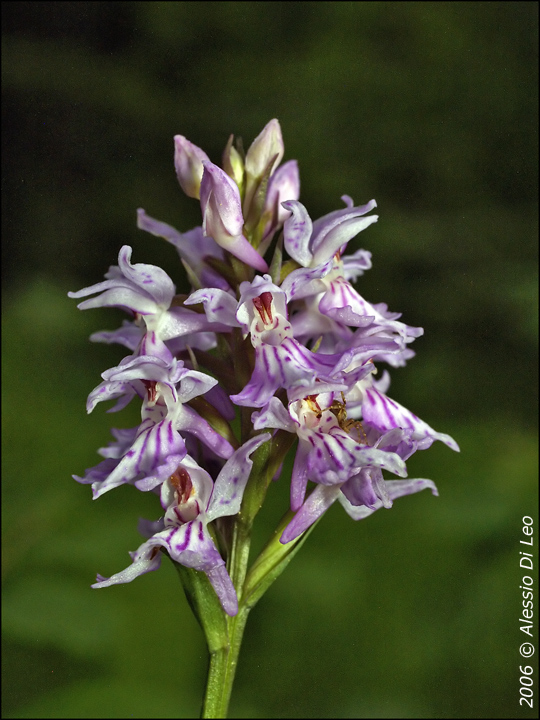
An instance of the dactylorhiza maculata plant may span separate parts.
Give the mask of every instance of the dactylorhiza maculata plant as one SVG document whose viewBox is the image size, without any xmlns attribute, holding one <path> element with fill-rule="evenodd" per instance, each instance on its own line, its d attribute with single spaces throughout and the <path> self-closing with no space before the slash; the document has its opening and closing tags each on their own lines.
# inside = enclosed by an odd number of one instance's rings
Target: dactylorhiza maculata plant
<svg viewBox="0 0 540 720">
<path fill-rule="evenodd" d="M 98 452 L 104 459 L 76 481 L 91 484 L 94 499 L 124 483 L 156 495 L 156 521 L 139 521 L 139 531 L 147 538 L 131 556 L 131 565 L 108 578 L 98 575 L 94 589 L 125 583 L 159 567 L 164 554 L 174 561 L 189 601 L 205 633 L 210 653 L 210 666 L 202 717 L 226 717 L 242 636 L 249 611 L 291 560 L 310 530 L 336 500 L 353 520 L 362 520 L 380 508 L 390 508 L 396 499 L 428 488 L 437 496 L 437 489 L 430 479 L 407 479 L 406 460 L 438 439 L 457 452 L 458 446 L 450 436 L 438 432 L 387 395 L 391 377 L 377 366 L 401 367 L 415 354 L 408 346 L 424 330 L 406 325 L 384 304 L 370 304 L 351 284 L 371 267 L 371 253 L 361 249 L 347 256 L 347 243 L 377 220 L 375 200 L 359 207 L 346 195 L 343 207 L 314 221 L 299 200 L 299 172 L 294 159 L 280 165 L 285 150 L 279 122 L 272 119 L 244 154 L 232 135 L 223 153 L 222 168 L 212 163 L 205 152 L 180 135 L 175 137 L 175 167 L 180 186 L 189 197 L 200 200 L 202 225 L 183 233 L 139 210 L 137 227 L 175 245 L 192 287 L 190 294 L 177 294 L 172 278 L 158 266 L 132 262 L 130 246 L 121 247 L 117 264 L 109 268 L 104 281 L 68 295 L 73 298 L 93 297 L 80 303 L 78 308 L 118 307 L 130 316 L 118 330 L 93 334 L 92 341 L 121 344 L 130 352 L 118 365 L 102 373 L 103 381 L 88 395 L 88 413 L 101 401 L 117 401 L 109 412 L 119 411 L 136 397 L 141 404 L 141 423 L 133 428 L 112 430 L 113 440 Z M 272 480 L 290 484 L 290 506 L 261 554 L 250 564 L 249 551 L 253 524 Z M 383 470 L 400 479 L 385 479 Z"/>
</svg>

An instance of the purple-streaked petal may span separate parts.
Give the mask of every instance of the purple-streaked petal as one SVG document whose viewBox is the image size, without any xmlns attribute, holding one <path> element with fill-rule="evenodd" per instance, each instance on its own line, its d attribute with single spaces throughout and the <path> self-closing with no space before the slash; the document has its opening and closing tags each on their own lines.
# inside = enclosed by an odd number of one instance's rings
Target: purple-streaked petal
<svg viewBox="0 0 540 720">
<path fill-rule="evenodd" d="M 186 453 L 185 443 L 180 435 L 174 428 L 170 420 L 164 420 L 156 425 L 150 421 L 145 421 L 141 424 L 137 438 L 131 447 L 108 477 L 102 482 L 93 486 L 94 499 L 117 486 L 135 481 L 142 481 L 145 490 L 152 489 L 172 474 Z"/>
<path fill-rule="evenodd" d="M 315 268 L 300 268 L 292 272 L 286 277 L 280 287 L 286 294 L 288 301 L 302 299 L 327 291 L 327 286 L 321 279 L 333 268 L 333 259 L 326 263 Z"/>
<path fill-rule="evenodd" d="M 164 522 L 163 517 L 157 521 L 152 521 L 140 518 L 137 525 L 138 532 L 144 537 L 148 539 L 154 535 L 164 530 Z"/>
<path fill-rule="evenodd" d="M 199 371 L 185 369 L 180 380 L 180 388 L 178 391 L 178 398 L 181 403 L 186 403 L 196 397 L 205 393 L 212 388 L 217 385 L 218 381 L 214 378 L 206 374 Z"/>
<path fill-rule="evenodd" d="M 285 340 L 281 346 L 261 345 L 255 349 L 255 367 L 250 380 L 240 393 L 230 396 L 231 400 L 237 405 L 252 407 L 261 407 L 267 404 L 271 398 L 280 387 L 286 388 L 296 385 L 307 385 L 313 383 L 317 375 L 315 365 L 308 362 L 307 355 L 308 351 L 294 353 L 290 350 L 295 350 L 294 341 L 290 344 Z"/>
<path fill-rule="evenodd" d="M 201 517 L 175 528 L 168 528 L 162 533 L 154 537 L 154 541 L 158 538 L 168 550 L 172 559 L 181 564 L 203 572 L 207 572 L 220 565 L 225 564 L 214 544 Z"/>
<path fill-rule="evenodd" d="M 379 468 L 363 468 L 359 473 L 351 478 L 341 486 L 341 490 L 350 503 L 355 506 L 365 506 L 373 509 L 377 503 L 381 502 L 383 507 L 388 508 L 392 506 L 392 501 L 386 489 L 386 484 Z"/>
<path fill-rule="evenodd" d="M 221 244 L 230 253 L 250 266 L 263 273 L 268 271 L 268 265 L 256 249 L 252 246 L 244 235 L 240 235 L 235 237 L 227 238 L 224 237 Z"/>
<path fill-rule="evenodd" d="M 201 208 L 203 216 L 203 235 L 212 237 L 217 244 L 244 262 L 262 272 L 266 272 L 269 268 L 264 260 L 243 235 L 243 219 L 239 189 L 235 182 L 221 169 L 211 163 L 205 163 L 201 186 Z"/>
<path fill-rule="evenodd" d="M 220 323 L 226 326 L 235 327 L 240 326 L 236 319 L 236 313 L 238 305 L 238 301 L 229 293 L 216 288 L 203 288 L 192 293 L 184 302 L 185 305 L 203 304 L 207 321 L 214 323 Z"/>
<path fill-rule="evenodd" d="M 411 436 L 411 432 L 407 430 L 403 430 L 399 428 L 394 428 L 381 436 L 374 444 L 378 449 L 396 453 L 405 461 L 416 451 L 418 444 Z"/>
<path fill-rule="evenodd" d="M 146 397 L 147 391 L 146 381 L 169 386 L 173 401 L 177 401 L 176 383 L 184 376 L 191 372 L 183 367 L 183 361 L 177 361 L 163 345 L 166 350 L 165 360 L 154 355 L 138 355 L 125 357 L 117 367 L 112 368 L 101 374 L 104 380 L 89 396 L 87 406 L 88 412 L 92 411 L 97 402 L 112 399 L 116 397 L 126 396 L 126 401 L 120 404 L 112 410 L 117 411 L 121 407 L 125 407 L 135 394 L 142 398 Z M 163 387 L 158 391 L 163 393 Z"/>
<path fill-rule="evenodd" d="M 196 227 L 184 233 L 181 233 L 166 223 L 157 220 L 147 215 L 144 209 L 137 209 L 137 227 L 141 229 L 166 240 L 175 246 L 181 258 L 187 261 L 190 266 L 198 271 L 200 265 L 206 255 L 218 258 L 223 258 L 223 251 L 212 238 L 204 236 L 201 225 Z"/>
<path fill-rule="evenodd" d="M 170 365 L 165 361 L 160 358 L 153 355 L 140 355 L 136 356 L 129 356 L 123 359 L 119 365 L 103 372 L 102 377 L 107 381 L 114 381 L 128 383 L 134 380 L 142 379 L 151 381 L 162 382 L 178 382 L 184 370 L 182 361 L 178 361 L 173 358 Z"/>
<path fill-rule="evenodd" d="M 114 399 L 120 399 L 118 403 L 108 411 L 117 412 L 127 406 L 132 399 L 138 394 L 132 383 L 126 382 L 116 382 L 106 380 L 98 385 L 88 396 L 86 407 L 88 413 L 91 413 L 98 403 Z"/>
<path fill-rule="evenodd" d="M 189 141 L 183 135 L 176 135 L 174 138 L 175 151 L 174 156 L 174 163 L 177 176 L 180 185 L 187 196 L 198 199 L 203 169 L 203 162 L 210 162 L 207 154 L 200 148 Z"/>
<path fill-rule="evenodd" d="M 361 445 L 357 442 L 343 430 L 336 428 L 332 433 L 312 432 L 308 438 L 313 448 L 308 457 L 307 464 L 309 479 L 321 484 L 332 485 L 345 482 L 363 467 L 368 466 L 382 468 L 402 477 L 407 475 L 405 463 L 397 454 L 379 450 L 369 446 Z"/>
<path fill-rule="evenodd" d="M 210 426 L 209 423 L 196 413 L 192 408 L 187 405 L 183 405 L 178 413 L 175 423 L 176 429 L 189 433 L 193 435 L 222 458 L 228 458 L 233 454 L 234 450 L 231 444 Z"/>
<path fill-rule="evenodd" d="M 118 286 L 104 291 L 98 296 L 78 304 L 77 307 L 82 310 L 99 308 L 100 307 L 117 307 L 126 311 L 143 315 L 153 314 L 157 311 L 156 304 L 154 300 L 141 294 L 139 290 L 129 287 Z M 77 297 L 77 293 L 68 293 L 69 297 L 73 298 Z"/>
<path fill-rule="evenodd" d="M 117 288 L 133 289 L 132 283 L 122 276 L 122 274 L 118 266 L 110 266 L 109 270 L 105 275 L 108 279 L 76 291 L 71 291 L 67 293 L 70 298 L 79 298 Z"/>
<path fill-rule="evenodd" d="M 378 220 L 378 216 L 374 215 L 365 217 L 356 217 L 342 218 L 340 222 L 330 229 L 326 230 L 322 240 L 320 235 L 314 238 L 312 246 L 314 251 L 313 258 L 313 264 L 317 265 L 324 262 L 334 255 L 354 237 L 359 233 Z"/>
<path fill-rule="evenodd" d="M 92 333 L 89 338 L 91 342 L 100 342 L 108 344 L 118 343 L 126 347 L 131 351 L 134 352 L 138 346 L 145 331 L 140 326 L 131 321 L 124 320 L 121 327 L 113 331 L 104 331 Z"/>
<path fill-rule="evenodd" d="M 308 480 L 308 474 L 307 461 L 311 448 L 310 444 L 306 442 L 299 442 L 292 471 L 290 493 L 290 500 L 291 510 L 296 511 L 301 507 L 304 501 Z"/>
<path fill-rule="evenodd" d="M 84 477 L 73 475 L 72 476 L 78 483 L 85 484 L 102 483 L 110 474 L 118 464 L 119 460 L 112 458 L 107 458 L 100 462 L 95 466 L 86 470 Z"/>
<path fill-rule="evenodd" d="M 264 212 L 272 213 L 272 220 L 268 222 L 263 234 L 263 238 L 274 232 L 277 227 L 281 226 L 290 215 L 290 211 L 282 206 L 282 203 L 291 200 L 298 200 L 300 189 L 300 184 L 298 166 L 296 160 L 292 160 L 285 163 L 274 172 L 271 176 L 268 185 L 265 203 Z"/>
<path fill-rule="evenodd" d="M 234 515 L 239 512 L 245 487 L 249 478 L 253 464 L 250 455 L 265 442 L 271 439 L 270 433 L 264 433 L 249 440 L 240 447 L 229 459 L 216 479 L 213 492 L 207 512 L 207 521 L 210 522 L 218 517 Z"/>
<path fill-rule="evenodd" d="M 159 569 L 161 562 L 161 553 L 158 549 L 159 543 L 152 538 L 146 542 L 134 553 L 130 553 L 133 562 L 129 567 L 122 571 L 113 575 L 108 579 L 98 574 L 97 581 L 90 587 L 95 588 L 102 588 L 117 584 L 129 583 L 141 575 Z"/>
<path fill-rule="evenodd" d="M 244 221 L 242 213 L 240 194 L 236 183 L 219 167 L 210 162 L 205 162 L 201 185 L 201 208 L 203 215 L 203 232 L 205 236 L 211 236 L 220 246 L 225 235 L 230 238 L 242 235 Z"/>
<path fill-rule="evenodd" d="M 183 307 L 177 307 L 170 308 L 160 319 L 159 330 L 160 337 L 165 341 L 173 339 L 179 336 L 198 333 L 202 331 L 225 331 L 229 328 L 221 325 L 214 325 L 210 324 L 205 316 L 201 314 Z"/>
<path fill-rule="evenodd" d="M 131 256 L 132 250 L 130 246 L 124 245 L 119 252 L 119 267 L 125 277 L 135 285 L 146 293 L 161 307 L 169 307 L 176 291 L 174 284 L 166 272 L 157 266 L 141 263 L 131 264 Z"/>
<path fill-rule="evenodd" d="M 330 286 L 319 302 L 319 311 L 338 322 L 348 325 L 358 327 L 365 327 L 373 323 L 375 319 L 375 312 L 369 314 L 369 308 L 366 303 L 360 302 L 361 298 L 351 285 L 343 279 L 337 279 L 329 284 Z"/>
<path fill-rule="evenodd" d="M 98 454 L 106 458 L 114 458 L 120 460 L 131 446 L 135 440 L 140 426 L 136 426 L 132 428 L 111 428 L 111 433 L 115 439 L 115 441 L 111 442 L 105 447 L 98 449 Z"/>
<path fill-rule="evenodd" d="M 354 207 L 352 199 L 348 196 L 342 196 L 342 200 L 346 203 L 346 207 L 340 210 L 334 211 L 314 221 L 313 225 L 312 242 L 312 250 L 314 253 L 318 251 L 330 233 L 343 222 L 362 216 L 369 212 L 377 206 L 375 200 L 372 200 L 363 206 Z M 333 253 L 330 253 L 325 259 L 329 259 Z"/>
<path fill-rule="evenodd" d="M 172 559 L 183 565 L 206 573 L 226 613 L 234 615 L 237 611 L 236 593 L 225 568 L 224 562 L 217 550 L 202 520 L 197 519 L 171 531 L 167 537 L 166 531 L 154 537 L 154 541 L 158 538 L 167 549 Z"/>
<path fill-rule="evenodd" d="M 344 367 L 349 364 L 352 357 L 344 353 L 329 355 L 314 353 L 304 347 L 293 338 L 287 336 L 280 345 L 260 344 L 255 350 L 255 366 L 251 379 L 239 394 L 230 396 L 232 401 L 237 405 L 252 407 L 262 407 L 267 404 L 278 388 L 290 389 L 294 386 L 312 386 L 316 378 L 325 381 L 332 381 L 337 373 Z"/>
<path fill-rule="evenodd" d="M 365 421 L 381 431 L 386 431 L 396 427 L 411 430 L 413 439 L 418 440 L 429 438 L 433 441 L 438 439 L 452 449 L 459 452 L 459 446 L 449 435 L 437 432 L 413 413 L 395 401 L 380 393 L 374 388 L 367 388 L 365 392 L 365 399 L 362 405 L 362 414 Z"/>
<path fill-rule="evenodd" d="M 287 395 L 289 402 L 289 408 L 296 401 L 304 399 L 311 395 L 318 395 L 322 393 L 333 393 L 335 398 L 339 398 L 341 392 L 346 392 L 348 388 L 346 384 L 343 381 L 336 379 L 337 380 L 325 382 L 317 380 L 311 385 L 295 387 L 289 389 Z M 297 423 L 295 420 L 295 432 L 298 430 Z"/>
<path fill-rule="evenodd" d="M 207 572 L 207 576 L 219 599 L 223 610 L 230 616 L 235 616 L 238 611 L 238 601 L 235 589 L 231 579 L 224 565 L 218 565 Z"/>
<path fill-rule="evenodd" d="M 290 416 L 289 412 L 278 398 L 272 397 L 264 408 L 259 411 L 252 414 L 251 419 L 255 430 L 270 428 L 282 429 L 291 432 L 296 432 L 298 425 Z"/>
<path fill-rule="evenodd" d="M 184 336 L 176 337 L 167 341 L 167 346 L 173 355 L 177 356 L 181 353 L 186 351 L 188 347 L 194 350 L 197 349 L 207 351 L 215 348 L 217 344 L 216 337 L 213 332 L 199 332 L 195 333 L 190 333 Z"/>
<path fill-rule="evenodd" d="M 403 348 L 391 354 L 384 352 L 378 352 L 373 355 L 374 362 L 384 362 L 395 368 L 404 367 L 409 359 L 415 356 L 416 352 L 409 348 Z"/>
<path fill-rule="evenodd" d="M 351 284 L 342 277 L 338 277 L 332 281 L 327 291 L 319 303 L 319 311 L 338 322 L 342 322 L 346 324 L 361 328 L 369 328 L 366 333 L 373 334 L 382 331 L 386 333 L 395 333 L 406 342 L 410 342 L 415 338 L 423 334 L 422 328 L 411 327 L 397 320 L 400 314 L 388 313 L 385 305 L 373 305 L 368 302 L 353 288 Z"/>
<path fill-rule="evenodd" d="M 438 492 L 434 482 L 428 479 L 410 479 L 398 481 L 385 481 L 387 493 L 392 501 L 400 497 L 416 493 L 425 489 L 431 489 L 433 495 L 437 496 Z M 373 507 L 359 506 L 352 505 L 342 493 L 341 493 L 338 499 L 348 514 L 355 520 L 359 520 L 363 519 L 382 507 L 383 503 L 380 499 L 375 502 Z"/>
<path fill-rule="evenodd" d="M 330 293 L 326 293 L 321 300 L 319 307 L 320 312 L 326 315 L 338 323 L 349 326 L 356 327 L 365 327 L 373 323 L 374 316 L 361 316 L 355 313 L 350 305 L 339 307 L 335 307 L 331 304 L 335 302 Z M 322 302 L 329 299 L 327 304 Z"/>
<path fill-rule="evenodd" d="M 133 561 L 131 566 L 107 579 L 98 575 L 97 582 L 92 585 L 93 588 L 101 588 L 130 582 L 144 573 L 158 569 L 161 562 L 160 546 L 165 548 L 174 561 L 183 565 L 206 573 L 226 613 L 233 615 L 237 612 L 237 603 L 235 590 L 228 576 L 221 557 L 201 520 L 196 520 L 176 528 L 168 528 L 156 534 L 139 547 L 137 551 L 130 554 Z"/>
<path fill-rule="evenodd" d="M 284 530 L 280 538 L 281 544 L 287 544 L 299 536 L 313 524 L 338 498 L 340 494 L 339 486 L 330 487 L 319 485 L 313 491 Z"/>
<path fill-rule="evenodd" d="M 137 355 L 143 356 L 145 355 L 150 356 L 162 362 L 164 366 L 169 367 L 173 365 L 175 361 L 171 352 L 161 337 L 153 330 L 149 330 L 141 339 L 140 345 L 137 349 Z M 162 318 L 167 315 L 167 313 L 163 313 Z"/>
<path fill-rule="evenodd" d="M 296 313 L 291 318 L 291 323 L 295 338 L 302 341 L 305 344 L 312 340 L 321 340 L 320 348 L 322 352 L 332 352 L 336 350 L 336 342 L 342 341 L 349 345 L 354 333 L 348 327 L 339 324 L 330 318 L 308 306 L 307 308 Z"/>
<path fill-rule="evenodd" d="M 220 413 L 222 417 L 229 421 L 234 419 L 236 415 L 235 409 L 224 389 L 224 388 L 217 384 L 205 393 L 205 399 Z"/>
<path fill-rule="evenodd" d="M 309 246 L 313 227 L 311 219 L 305 207 L 299 202 L 294 200 L 290 200 L 282 203 L 282 207 L 291 213 L 290 217 L 285 221 L 283 230 L 284 238 L 284 246 L 289 255 L 297 262 L 304 267 L 310 267 L 313 257 Z"/>
<path fill-rule="evenodd" d="M 346 280 L 353 282 L 357 280 L 357 278 L 363 275 L 364 271 L 371 269 L 372 265 L 371 258 L 371 252 L 361 249 L 352 254 L 344 256 L 341 258 L 343 265 L 343 274 Z"/>
<path fill-rule="evenodd" d="M 134 265 L 130 263 L 132 250 L 130 246 L 124 245 L 119 252 L 118 266 L 112 266 L 106 275 L 108 279 L 103 282 L 83 289 L 77 292 L 68 293 L 69 297 L 75 298 L 82 297 L 101 292 L 99 296 L 83 302 L 77 306 L 81 309 L 89 309 L 99 307 L 119 307 L 142 315 L 155 314 L 158 308 L 162 310 L 169 306 L 175 293 L 175 287 L 168 275 L 160 267 L 139 263 Z"/>
</svg>

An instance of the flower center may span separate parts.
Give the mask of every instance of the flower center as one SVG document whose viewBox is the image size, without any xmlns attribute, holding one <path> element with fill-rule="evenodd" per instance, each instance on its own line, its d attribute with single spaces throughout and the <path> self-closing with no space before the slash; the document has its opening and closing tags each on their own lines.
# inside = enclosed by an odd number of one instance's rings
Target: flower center
<svg viewBox="0 0 540 720">
<path fill-rule="evenodd" d="M 319 419 L 322 415 L 322 411 L 319 404 L 318 405 L 317 399 L 318 395 L 310 395 L 305 398 L 304 399 L 310 411 L 316 414 Z"/>
<path fill-rule="evenodd" d="M 192 482 L 189 474 L 186 469 L 181 466 L 180 465 L 169 478 L 170 483 L 175 489 L 175 495 L 178 505 L 182 505 L 187 502 L 194 491 Z"/>
<path fill-rule="evenodd" d="M 266 325 L 270 325 L 273 320 L 271 307 L 273 298 L 271 293 L 267 291 L 262 293 L 260 296 L 253 298 L 253 303 L 262 321 Z"/>
<path fill-rule="evenodd" d="M 150 405 L 154 405 L 156 401 L 157 393 L 156 389 L 157 383 L 156 381 L 149 381 L 142 378 L 142 384 L 146 387 L 147 393 L 147 400 Z"/>
</svg>

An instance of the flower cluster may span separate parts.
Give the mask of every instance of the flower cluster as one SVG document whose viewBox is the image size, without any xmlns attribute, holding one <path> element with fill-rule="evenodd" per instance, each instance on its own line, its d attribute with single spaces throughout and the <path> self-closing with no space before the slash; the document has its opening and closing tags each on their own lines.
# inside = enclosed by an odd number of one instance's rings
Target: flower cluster
<svg viewBox="0 0 540 720">
<path fill-rule="evenodd" d="M 123 409 L 136 395 L 141 402 L 141 423 L 135 428 L 113 430 L 114 441 L 98 451 L 104 459 L 77 481 L 91 484 L 94 498 L 124 483 L 159 496 L 163 514 L 157 522 L 141 521 L 140 530 L 148 539 L 133 553 L 131 566 L 107 579 L 99 576 L 93 588 L 123 583 L 159 567 L 163 550 L 178 564 L 206 573 L 226 613 L 233 616 L 238 610 L 237 592 L 226 567 L 228 543 L 227 521 L 239 515 L 257 452 L 266 446 L 273 479 L 280 477 L 287 451 L 294 455 L 290 488 L 291 518 L 280 537 L 282 545 L 297 539 L 337 500 L 355 521 L 382 507 L 390 508 L 396 498 L 430 488 L 437 495 L 435 484 L 427 479 L 385 480 L 383 470 L 406 479 L 406 459 L 439 439 L 455 451 L 460 448 L 450 436 L 438 432 L 387 395 L 390 379 L 386 370 L 378 377 L 377 363 L 400 368 L 415 354 L 408 345 L 424 331 L 404 324 L 385 304 L 370 304 L 351 284 L 371 266 L 371 254 L 363 249 L 346 256 L 347 243 L 377 220 L 374 200 L 358 207 L 345 195 L 344 207 L 313 221 L 299 199 L 299 175 L 296 161 L 280 164 L 285 150 L 278 120 L 271 120 L 244 154 L 232 135 L 223 154 L 222 168 L 212 163 L 205 152 L 181 136 L 175 136 L 175 170 L 185 194 L 200 201 L 203 224 L 184 234 L 138 210 L 138 227 L 175 245 L 192 287 L 190 294 L 178 294 L 169 274 L 157 266 L 131 262 L 131 247 L 124 246 L 102 282 L 68 295 L 85 299 L 78 308 L 118 307 L 130 316 L 118 330 L 93 334 L 92 341 L 121 344 L 131 352 L 117 366 L 102 373 L 103 381 L 88 395 L 88 413 L 101 401 L 116 400 L 111 412 Z"/>
</svg>

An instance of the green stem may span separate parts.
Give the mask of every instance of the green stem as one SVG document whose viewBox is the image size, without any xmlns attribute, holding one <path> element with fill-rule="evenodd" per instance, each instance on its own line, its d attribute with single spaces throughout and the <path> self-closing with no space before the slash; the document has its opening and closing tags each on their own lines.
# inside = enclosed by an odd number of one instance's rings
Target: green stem
<svg viewBox="0 0 540 720">
<path fill-rule="evenodd" d="M 210 654 L 210 659 L 207 683 L 201 718 L 226 718 L 238 661 L 243 635 L 249 612 L 249 608 L 245 607 L 240 609 L 237 615 L 229 620 L 229 645 Z"/>
<path fill-rule="evenodd" d="M 210 661 L 206 688 L 202 712 L 202 718 L 226 718 L 237 666 L 244 631 L 250 608 L 242 604 L 242 592 L 247 572 L 251 537 L 251 525 L 246 522 L 242 512 L 240 512 L 234 523 L 228 566 L 229 574 L 237 591 L 239 599 L 239 609 L 236 616 L 226 618 L 227 622 L 229 642 L 227 646 L 218 648 L 210 653 Z"/>
</svg>

